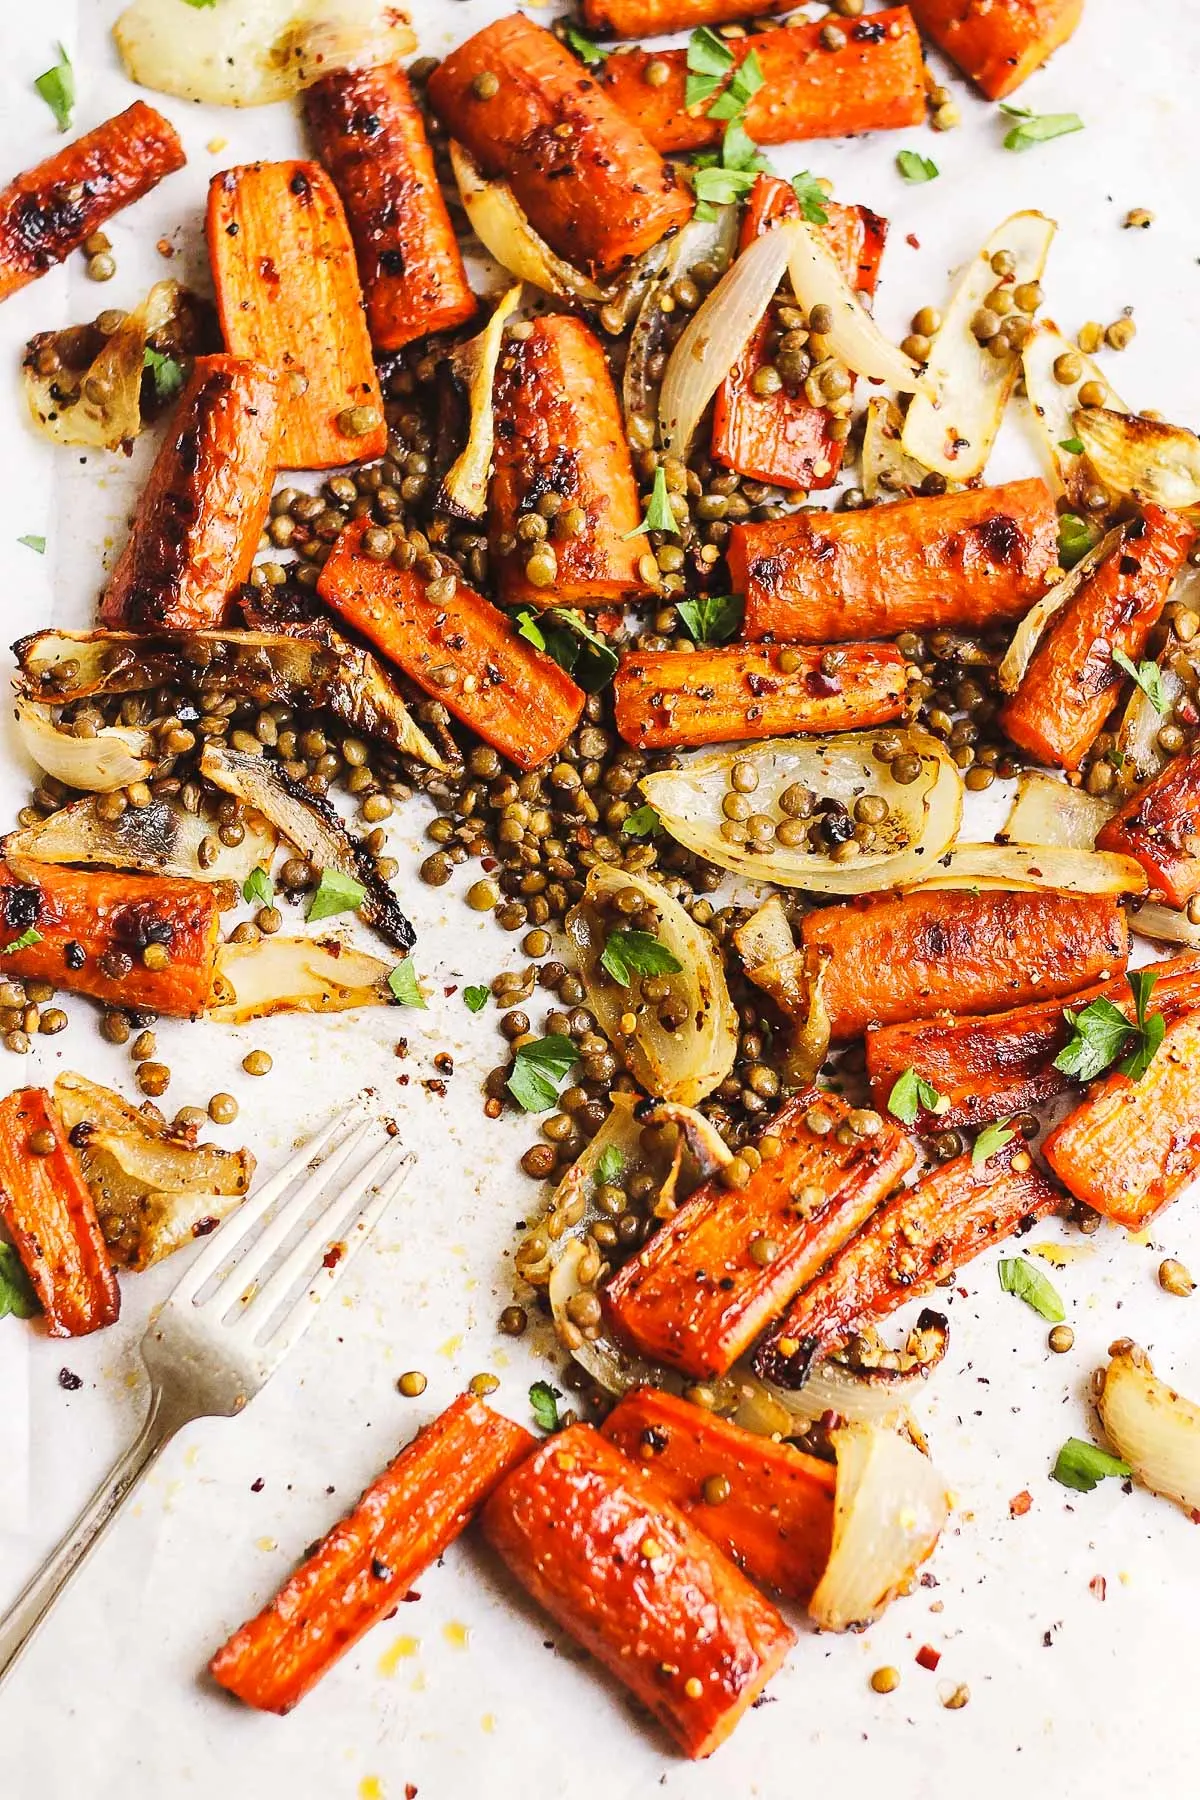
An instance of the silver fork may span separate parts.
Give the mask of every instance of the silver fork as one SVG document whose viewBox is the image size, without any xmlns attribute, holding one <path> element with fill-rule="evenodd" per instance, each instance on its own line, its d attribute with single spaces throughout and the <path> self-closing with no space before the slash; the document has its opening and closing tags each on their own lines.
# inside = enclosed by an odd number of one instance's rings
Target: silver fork
<svg viewBox="0 0 1200 1800">
<path fill-rule="evenodd" d="M 0 1622 L 0 1676 L 2 1680 L 142 1476 L 180 1427 L 200 1417 L 237 1415 L 260 1390 L 305 1330 L 365 1242 L 403 1183 L 413 1159 L 391 1137 L 331 1196 L 269 1276 L 262 1277 L 317 1201 L 364 1144 L 377 1122 L 357 1109 L 348 1116 L 351 1127 L 331 1151 L 328 1147 L 348 1118 L 336 1117 L 230 1216 L 189 1267 L 142 1338 L 141 1352 L 150 1381 L 150 1409 L 135 1441 L 106 1478 L 64 1538 Z M 317 1271 L 300 1296 L 278 1315 L 314 1264 Z M 271 1215 L 271 1211 L 298 1179 L 300 1187 Z"/>
</svg>

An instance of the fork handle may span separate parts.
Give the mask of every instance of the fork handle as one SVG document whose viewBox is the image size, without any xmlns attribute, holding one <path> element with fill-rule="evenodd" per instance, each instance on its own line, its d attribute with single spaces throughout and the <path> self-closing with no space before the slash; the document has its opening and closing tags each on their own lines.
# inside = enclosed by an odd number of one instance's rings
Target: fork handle
<svg viewBox="0 0 1200 1800">
<path fill-rule="evenodd" d="M 106 1477 L 56 1549 L 34 1575 L 0 1623 L 0 1682 L 4 1679 L 56 1601 L 110 1525 L 128 1495 L 184 1420 L 166 1413 L 160 1389 L 152 1391 L 149 1411 L 137 1438 Z"/>
</svg>

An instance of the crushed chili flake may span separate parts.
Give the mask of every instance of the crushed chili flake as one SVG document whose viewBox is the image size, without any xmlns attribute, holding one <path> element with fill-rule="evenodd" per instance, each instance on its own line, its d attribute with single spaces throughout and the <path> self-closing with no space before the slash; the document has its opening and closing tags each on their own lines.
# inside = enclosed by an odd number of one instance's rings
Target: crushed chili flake
<svg viewBox="0 0 1200 1800">
<path fill-rule="evenodd" d="M 915 1660 L 919 1666 L 931 1672 L 936 1671 L 941 1659 L 941 1653 L 930 1645 L 923 1645 L 916 1654 Z"/>
<path fill-rule="evenodd" d="M 1024 1490 L 1011 1498 L 1009 1504 L 1010 1517 L 1021 1517 L 1028 1513 L 1032 1505 L 1032 1495 L 1028 1490 Z"/>
<path fill-rule="evenodd" d="M 256 1494 L 264 1490 L 265 1482 L 264 1478 L 260 1476 L 253 1481 L 250 1485 L 250 1491 Z"/>
<path fill-rule="evenodd" d="M 1106 1598 L 1106 1578 L 1102 1575 L 1096 1575 L 1089 1581 L 1089 1591 L 1096 1600 L 1103 1602 Z"/>
</svg>

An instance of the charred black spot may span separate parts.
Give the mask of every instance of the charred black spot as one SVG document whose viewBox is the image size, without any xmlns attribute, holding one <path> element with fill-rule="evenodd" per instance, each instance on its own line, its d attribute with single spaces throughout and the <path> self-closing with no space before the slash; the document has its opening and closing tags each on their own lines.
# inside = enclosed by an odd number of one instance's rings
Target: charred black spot
<svg viewBox="0 0 1200 1800">
<path fill-rule="evenodd" d="M 981 548 L 994 563 L 1016 565 L 1025 559 L 1029 550 L 1028 540 L 1012 518 L 1007 515 L 998 514 L 981 521 L 974 531 Z"/>
<path fill-rule="evenodd" d="M 402 254 L 398 249 L 390 248 L 380 252 L 379 259 L 379 265 L 381 272 L 390 275 L 397 276 L 404 273 L 404 259 Z"/>
<path fill-rule="evenodd" d="M 1126 555 L 1122 555 L 1119 561 L 1119 573 L 1123 576 L 1132 578 L 1139 574 L 1141 565 L 1136 558 Z"/>
<path fill-rule="evenodd" d="M 18 886 L 5 889 L 4 897 L 4 917 L 6 925 L 17 931 L 23 931 L 34 926 L 40 916 L 43 896 L 40 889 L 35 886 Z"/>
<path fill-rule="evenodd" d="M 349 124 L 349 132 L 370 137 L 376 135 L 381 128 L 381 122 L 377 114 L 370 112 L 356 112 L 352 117 Z"/>
<path fill-rule="evenodd" d="M 89 1142 L 96 1128 L 92 1121 L 82 1120 L 75 1125 L 68 1134 L 70 1144 L 77 1149 L 84 1149 Z"/>
<path fill-rule="evenodd" d="M 852 27 L 851 36 L 855 42 L 876 44 L 884 41 L 886 34 L 884 26 L 876 21 L 862 21 Z"/>
<path fill-rule="evenodd" d="M 1148 527 L 1144 518 L 1140 517 L 1127 524 L 1125 531 L 1125 537 L 1127 541 L 1140 541 L 1147 533 Z"/>
<path fill-rule="evenodd" d="M 65 947 L 64 952 L 64 960 L 68 968 L 75 970 L 81 969 L 85 966 L 87 959 L 86 953 L 81 945 L 74 941 L 69 941 Z"/>
<path fill-rule="evenodd" d="M 311 197 L 311 184 L 307 175 L 303 169 L 296 169 L 289 183 L 289 191 L 298 198 L 307 199 Z"/>
</svg>

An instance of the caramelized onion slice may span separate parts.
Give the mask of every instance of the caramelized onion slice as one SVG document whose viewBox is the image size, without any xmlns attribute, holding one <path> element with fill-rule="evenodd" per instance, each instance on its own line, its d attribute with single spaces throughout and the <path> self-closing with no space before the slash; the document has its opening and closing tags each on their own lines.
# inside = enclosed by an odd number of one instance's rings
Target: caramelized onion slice
<svg viewBox="0 0 1200 1800">
<path fill-rule="evenodd" d="M 484 248 L 499 266 L 526 283 L 559 298 L 596 303 L 603 301 L 604 291 L 571 265 L 557 256 L 536 232 L 506 182 L 485 176 L 469 151 L 455 139 L 449 143 L 451 165 L 469 224 Z"/>
<path fill-rule="evenodd" d="M 1096 570 L 1118 547 L 1122 535 L 1119 528 L 1111 531 L 1068 572 L 1064 579 L 1045 593 L 1023 617 L 999 667 L 998 679 L 1001 690 L 1006 694 L 1015 693 L 1024 677 L 1039 642 L 1051 620 L 1075 595 Z"/>
<path fill-rule="evenodd" d="M 205 1016 L 223 1023 L 240 1023 L 282 1012 L 330 1013 L 389 1003 L 391 996 L 387 983 L 391 965 L 332 940 L 274 936 L 249 944 L 225 943 L 218 949 L 212 994 Z"/>
<path fill-rule="evenodd" d="M 115 450 L 138 436 L 142 427 L 141 397 L 147 341 L 177 318 L 184 292 L 174 280 L 156 283 L 142 303 L 126 315 L 114 331 L 106 334 L 93 324 L 37 334 L 26 347 L 22 380 L 30 412 L 41 433 L 58 444 Z M 53 373 L 44 373 L 49 350 L 58 366 Z"/>
<path fill-rule="evenodd" d="M 1017 793 L 1001 833 L 1002 841 L 1008 844 L 1054 847 L 1085 851 L 1093 850 L 1096 836 L 1111 815 L 1113 809 L 1110 803 L 1045 772 L 1026 770 L 1019 776 Z"/>
<path fill-rule="evenodd" d="M 1200 437 L 1182 427 L 1109 408 L 1080 408 L 1073 416 L 1074 435 L 1083 443 L 1086 457 L 1102 484 L 1116 495 L 1185 512 L 1200 505 Z"/>
<path fill-rule="evenodd" d="M 469 430 L 466 444 L 443 478 L 442 499 L 447 510 L 464 519 L 482 518 L 487 508 L 488 487 L 494 446 L 494 420 L 493 393 L 495 374 L 503 343 L 505 325 L 520 302 L 521 286 L 517 283 L 502 296 L 483 331 L 453 353 L 452 360 L 459 379 L 466 385 L 469 405 Z"/>
<path fill-rule="evenodd" d="M 1046 454 L 1060 488 L 1075 506 L 1084 506 L 1086 493 L 1096 485 L 1096 473 L 1082 453 L 1064 448 L 1078 439 L 1073 418 L 1079 406 L 1079 389 L 1090 382 L 1099 382 L 1108 388 L 1105 372 L 1073 344 L 1049 321 L 1040 321 L 1022 351 L 1021 360 L 1028 402 L 1033 412 Z M 1081 369 L 1077 380 L 1066 385 L 1058 380 L 1054 366 L 1062 356 L 1071 356 Z M 1112 410 L 1124 413 L 1130 409 L 1110 390 L 1108 404 Z"/>
<path fill-rule="evenodd" d="M 655 372 L 657 358 L 663 354 L 667 343 L 670 313 L 664 311 L 660 301 L 672 283 L 688 275 L 697 264 L 707 264 L 723 273 L 733 256 L 737 243 L 738 209 L 734 204 L 715 206 L 713 219 L 691 219 L 673 239 L 661 241 L 662 266 L 644 294 L 630 335 L 623 379 L 623 405 L 627 421 L 636 415 L 653 420 L 663 374 Z"/>
<path fill-rule="evenodd" d="M 41 769 L 68 787 L 88 792 L 112 792 L 147 778 L 153 772 L 155 761 L 153 734 L 145 727 L 103 727 L 90 737 L 77 736 L 68 726 L 56 723 L 49 708 L 19 697 L 15 706 L 15 719 L 25 749 Z"/>
<path fill-rule="evenodd" d="M 231 881 L 241 884 L 258 865 L 269 868 L 278 840 L 276 830 L 260 815 L 250 810 L 241 817 L 245 835 L 236 847 L 221 843 L 211 822 L 165 799 L 154 799 L 144 808 L 128 806 L 115 821 L 101 814 L 93 797 L 79 800 L 31 826 L 9 835 L 4 841 L 4 854 L 22 856 L 38 862 L 137 870 L 141 872 L 210 882 Z M 200 862 L 200 844 L 217 842 L 215 860 Z"/>
<path fill-rule="evenodd" d="M 939 860 L 929 879 L 907 885 L 910 889 L 960 888 L 1042 888 L 1108 895 L 1140 894 L 1146 890 L 1146 876 L 1134 859 L 1108 852 L 1021 843 L 1003 845 L 983 842 L 958 844 Z"/>
<path fill-rule="evenodd" d="M 1157 1377 L 1146 1353 L 1127 1339 L 1111 1346 L 1109 1363 L 1100 1376 L 1096 1404 L 1104 1430 L 1116 1454 L 1132 1468 L 1135 1479 L 1154 1492 L 1176 1502 L 1194 1518 L 1200 1510 L 1200 1407 Z"/>
</svg>

